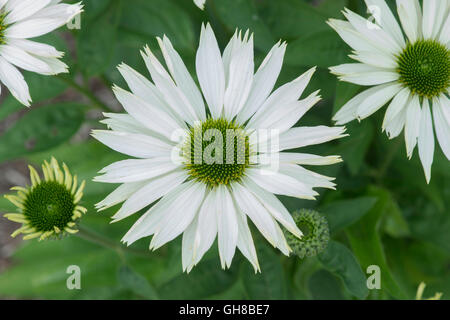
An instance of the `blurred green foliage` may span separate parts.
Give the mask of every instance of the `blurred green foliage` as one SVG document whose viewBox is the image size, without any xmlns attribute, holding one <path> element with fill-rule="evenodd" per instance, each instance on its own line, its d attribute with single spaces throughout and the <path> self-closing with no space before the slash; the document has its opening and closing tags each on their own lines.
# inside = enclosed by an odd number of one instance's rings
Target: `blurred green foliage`
<svg viewBox="0 0 450 320">
<path fill-rule="evenodd" d="M 112 240 L 108 249 L 72 236 L 61 241 L 25 242 L 13 256 L 13 265 L 0 275 L 0 296 L 21 298 L 78 299 L 395 299 L 413 298 L 420 281 L 428 283 L 426 296 L 442 291 L 444 300 L 450 296 L 450 166 L 440 150 L 436 150 L 431 183 L 427 185 L 416 153 L 411 161 L 407 160 L 402 136 L 390 142 L 381 132 L 382 112 L 360 123 L 351 123 L 348 127 L 349 137 L 336 142 L 309 148 L 305 151 L 325 155 L 339 154 L 344 157 L 344 164 L 317 169 L 322 173 L 337 177 L 338 191 L 322 191 L 319 200 L 314 202 L 281 197 L 287 209 L 314 208 L 325 214 L 329 222 L 333 239 L 324 253 L 317 257 L 303 259 L 282 256 L 254 232 L 262 273 L 255 275 L 251 266 L 240 254 L 236 255 L 230 270 L 222 271 L 215 245 L 190 275 L 182 273 L 180 238 L 154 253 L 147 251 L 149 239 L 143 239 L 133 245 L 135 252 L 124 251 L 119 242 L 138 214 L 122 222 L 110 225 L 109 218 L 117 208 L 97 213 L 93 206 L 115 187 L 90 181 L 102 167 L 123 157 L 91 139 L 73 139 L 82 126 L 103 127 L 87 112 L 102 106 L 93 96 L 70 103 L 59 103 L 60 96 L 70 87 L 86 94 L 88 84 L 95 80 L 108 85 L 114 83 L 126 87 L 115 67 L 122 61 L 147 75 L 139 50 L 147 44 L 159 55 L 155 36 L 168 36 L 193 73 L 196 50 L 201 23 L 211 21 L 222 49 L 236 28 L 251 29 L 255 35 L 255 60 L 260 63 L 271 46 L 281 38 L 289 43 L 279 83 L 287 82 L 316 64 L 319 68 L 308 88 L 309 92 L 321 89 L 324 100 L 301 120 L 302 125 L 331 125 L 331 117 L 360 87 L 337 82 L 336 78 L 328 73 L 327 67 L 346 62 L 349 49 L 325 23 L 328 18 L 341 16 L 340 11 L 346 6 L 365 15 L 363 1 L 343 0 L 207 0 L 206 11 L 201 11 L 189 0 L 84 0 L 85 8 L 81 30 L 71 30 L 70 35 L 63 36 L 62 30 L 47 36 L 43 40 L 66 52 L 65 60 L 71 67 L 71 74 L 63 77 L 46 77 L 25 73 L 36 105 L 0 136 L 0 162 L 22 159 L 37 165 L 52 155 L 68 164 L 71 170 L 88 181 L 83 205 L 90 211 L 82 221 L 82 226 Z M 66 285 L 68 265 L 79 265 L 82 270 L 82 290 L 67 290 Z M 377 264 L 381 269 L 381 290 L 368 290 L 366 268 Z M 0 121 L 24 109 L 13 99 L 7 96 L 0 107 Z M 4 199 L 0 199 L 0 212 L 13 209 Z M 83 84 L 74 87 L 75 79 Z"/>
</svg>

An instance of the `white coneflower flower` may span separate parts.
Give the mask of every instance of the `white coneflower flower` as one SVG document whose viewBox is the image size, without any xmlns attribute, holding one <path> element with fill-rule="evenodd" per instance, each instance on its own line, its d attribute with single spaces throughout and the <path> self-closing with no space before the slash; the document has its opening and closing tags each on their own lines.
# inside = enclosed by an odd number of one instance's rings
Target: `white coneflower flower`
<svg viewBox="0 0 450 320">
<path fill-rule="evenodd" d="M 83 191 L 85 184 L 84 180 L 79 186 L 77 180 L 77 176 L 73 176 L 70 172 L 68 167 L 64 163 L 62 171 L 56 159 L 52 157 L 49 164 L 46 160 L 42 166 L 42 170 L 44 175 L 42 180 L 35 168 L 29 165 L 31 183 L 31 187 L 15 187 L 11 189 L 17 191 L 17 195 L 6 195 L 5 197 L 13 203 L 17 208 L 18 212 L 5 214 L 6 218 L 14 222 L 20 223 L 23 225 L 11 235 L 14 237 L 20 234 L 24 235 L 23 239 L 26 240 L 36 238 L 43 239 L 58 237 L 67 233 L 72 234 L 77 232 L 77 222 L 87 210 L 79 204 L 83 195 Z"/>
<path fill-rule="evenodd" d="M 365 0 L 368 7 L 375 14 L 376 24 L 346 9 L 344 14 L 348 21 L 344 21 L 332 19 L 328 22 L 354 51 L 350 57 L 358 61 L 358 63 L 345 64 L 331 68 L 332 73 L 338 75 L 340 80 L 364 86 L 375 86 L 357 95 L 339 110 L 334 119 L 340 125 L 356 119 L 360 120 L 368 117 L 391 101 L 387 109 L 382 127 L 391 139 L 397 137 L 405 127 L 407 156 L 411 158 L 416 145 L 418 144 L 419 154 L 428 183 L 430 181 L 434 150 L 433 118 L 437 138 L 446 157 L 450 160 L 450 105 L 448 96 L 450 88 L 450 29 L 449 0 L 423 0 L 423 14 L 418 0 L 397 0 L 397 8 L 404 34 L 396 19 L 384 0 Z"/>
<path fill-rule="evenodd" d="M 58 3 L 61 0 L 0 0 L 0 83 L 4 84 L 18 101 L 26 106 L 30 106 L 31 99 L 27 83 L 18 68 L 44 75 L 53 75 L 68 72 L 68 67 L 60 59 L 64 53 L 49 45 L 32 41 L 27 39 L 38 37 L 48 33 L 60 27 L 68 22 L 82 11 L 81 3 L 71 5 Z"/>
<path fill-rule="evenodd" d="M 310 199 L 318 195 L 312 188 L 319 187 L 334 188 L 333 179 L 308 170 L 299 165 L 325 165 L 340 162 L 340 156 L 321 157 L 309 154 L 280 152 L 286 150 L 321 143 L 342 137 L 345 127 L 291 127 L 320 99 L 316 92 L 303 100 L 299 99 L 314 72 L 314 68 L 271 93 L 281 69 L 286 47 L 285 43 L 276 43 L 254 75 L 253 36 L 236 32 L 222 55 L 210 24 L 202 27 L 196 65 L 201 92 L 168 38 L 158 39 L 168 70 L 164 68 L 148 48 L 142 54 L 152 78 L 153 83 L 126 65 L 120 65 L 119 70 L 132 92 L 114 86 L 114 93 L 128 114 L 104 114 L 109 118 L 103 121 L 113 131 L 97 130 L 92 133 L 94 137 L 114 150 L 136 158 L 117 162 L 103 169 L 95 181 L 123 184 L 96 206 L 101 210 L 125 201 L 121 208 L 113 217 L 114 221 L 123 219 L 156 202 L 134 225 L 122 240 L 129 245 L 141 238 L 153 235 L 150 248 L 157 249 L 183 233 L 182 258 L 184 270 L 190 271 L 199 261 L 217 237 L 222 267 L 230 267 L 236 246 L 258 271 L 259 266 L 247 218 L 251 220 L 268 241 L 287 255 L 291 252 L 278 222 L 297 237 L 303 236 L 290 214 L 274 194 Z M 257 144 L 264 144 L 263 138 L 256 142 L 249 137 L 251 129 L 279 130 L 279 145 L 265 152 L 273 152 L 280 160 L 278 171 L 258 161 L 265 157 L 258 150 Z M 231 141 L 232 151 L 219 143 L 230 131 L 237 134 Z M 220 156 L 227 154 L 227 161 L 207 161 L 207 155 Z M 182 143 L 177 146 L 172 140 L 174 131 L 180 134 Z M 172 160 L 174 154 L 180 156 L 181 162 Z M 210 132 L 216 135 L 207 137 Z"/>
<path fill-rule="evenodd" d="M 202 10 L 204 10 L 204 8 L 206 0 L 194 0 L 195 5 L 201 9 Z"/>
</svg>

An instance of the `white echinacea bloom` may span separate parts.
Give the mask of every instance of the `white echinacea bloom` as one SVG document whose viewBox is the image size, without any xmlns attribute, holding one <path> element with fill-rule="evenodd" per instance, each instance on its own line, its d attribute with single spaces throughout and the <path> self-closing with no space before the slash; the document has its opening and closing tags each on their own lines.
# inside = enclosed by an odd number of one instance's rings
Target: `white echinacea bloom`
<svg viewBox="0 0 450 320">
<path fill-rule="evenodd" d="M 206 0 L 194 0 L 195 5 L 201 9 L 202 10 L 204 10 L 204 8 Z"/>
<path fill-rule="evenodd" d="M 67 23 L 82 11 L 82 3 L 72 4 L 60 4 L 61 0 L 0 0 L 0 83 L 4 84 L 18 101 L 26 106 L 30 106 L 31 99 L 27 83 L 18 68 L 44 75 L 53 75 L 68 72 L 68 66 L 58 59 L 65 54 L 57 50 L 52 46 L 27 39 L 38 37 L 48 33 Z"/>
<path fill-rule="evenodd" d="M 345 127 L 292 127 L 320 98 L 317 91 L 303 99 L 299 99 L 314 73 L 315 68 L 272 92 L 282 66 L 286 44 L 279 42 L 271 50 L 255 74 L 254 71 L 253 36 L 236 32 L 222 54 L 210 24 L 202 27 L 196 59 L 196 69 L 201 92 L 168 38 L 158 39 L 168 71 L 147 47 L 142 55 L 154 83 L 124 64 L 118 67 L 132 92 L 116 87 L 112 89 L 127 113 L 123 114 L 107 113 L 104 122 L 111 130 L 94 130 L 93 137 L 116 151 L 137 158 L 114 163 L 101 170 L 102 175 L 95 178 L 98 182 L 123 184 L 96 206 L 101 210 L 125 201 L 121 208 L 113 217 L 114 221 L 123 219 L 156 202 L 149 210 L 138 219 L 122 240 L 129 245 L 141 238 L 153 235 L 149 248 L 155 250 L 182 234 L 182 268 L 190 272 L 217 238 L 222 268 L 230 267 L 237 246 L 258 272 L 259 265 L 247 218 L 251 220 L 266 239 L 287 256 L 291 250 L 278 223 L 297 237 L 303 236 L 291 215 L 274 194 L 310 199 L 318 195 L 312 188 L 321 187 L 334 189 L 333 179 L 308 170 L 299 165 L 328 165 L 342 161 L 337 155 L 324 157 L 302 153 L 290 153 L 281 151 L 327 142 L 344 136 Z M 265 149 L 279 157 L 279 169 L 269 173 L 271 168 L 259 162 L 261 155 L 246 133 L 251 128 L 280 131 L 277 148 Z M 209 153 L 222 156 L 229 150 L 214 144 L 229 131 L 236 132 L 230 162 L 217 161 L 209 162 L 203 159 Z M 214 135 L 214 143 L 206 144 L 203 140 L 211 130 L 220 136 Z M 182 162 L 172 161 L 173 150 L 181 156 Z M 173 141 L 173 133 L 180 134 L 180 145 Z M 235 145 L 242 147 L 242 153 L 236 152 Z M 201 155 L 197 159 L 197 146 Z M 254 164 L 249 158 L 256 158 Z"/>
<path fill-rule="evenodd" d="M 368 7 L 374 14 L 375 22 L 373 23 L 347 9 L 343 12 L 348 21 L 331 19 L 328 23 L 354 51 L 350 57 L 359 63 L 344 64 L 330 68 L 332 73 L 337 74 L 340 80 L 364 86 L 375 86 L 357 95 L 341 108 L 333 118 L 339 125 L 356 119 L 360 120 L 370 116 L 390 101 L 382 127 L 390 139 L 397 137 L 405 128 L 405 136 L 407 155 L 410 159 L 417 144 L 427 183 L 431 178 L 431 168 L 434 156 L 434 142 L 433 121 L 437 138 L 446 157 L 450 160 L 450 105 L 448 96 L 450 91 L 450 0 L 424 0 L 422 9 L 418 0 L 397 0 L 397 9 L 403 31 L 390 9 L 384 0 L 365 0 Z"/>
</svg>

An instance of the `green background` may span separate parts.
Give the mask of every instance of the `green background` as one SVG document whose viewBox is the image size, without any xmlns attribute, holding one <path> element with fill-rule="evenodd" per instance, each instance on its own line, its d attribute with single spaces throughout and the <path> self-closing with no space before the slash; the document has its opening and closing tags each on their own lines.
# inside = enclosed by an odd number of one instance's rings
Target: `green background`
<svg viewBox="0 0 450 320">
<path fill-rule="evenodd" d="M 301 150 L 323 155 L 342 155 L 344 163 L 314 170 L 337 178 L 337 191 L 320 191 L 319 201 L 306 201 L 281 197 L 289 211 L 301 208 L 315 208 L 328 218 L 333 240 L 321 256 L 301 260 L 294 256 L 288 258 L 276 251 L 252 228 L 262 273 L 255 275 L 249 262 L 237 252 L 230 270 L 221 270 L 216 243 L 190 275 L 181 272 L 181 239 L 177 239 L 156 252 L 147 251 L 150 239 L 142 239 L 133 245 L 134 252 L 124 251 L 118 242 L 140 214 L 111 225 L 110 218 L 118 206 L 97 214 L 93 206 L 115 187 L 90 181 L 101 168 L 123 157 L 88 137 L 91 128 L 104 128 L 98 121 L 108 106 L 120 110 L 109 91 L 112 82 L 127 88 L 116 67 L 122 61 L 148 76 L 139 52 L 146 43 L 161 57 L 155 38 L 166 33 L 194 75 L 194 63 L 201 22 L 211 22 L 222 50 L 236 28 L 251 29 L 255 37 L 255 60 L 258 65 L 273 45 L 281 38 L 289 43 L 278 85 L 293 79 L 314 65 L 319 67 L 305 94 L 321 89 L 323 100 L 301 120 L 301 125 L 331 125 L 331 116 L 362 87 L 337 82 L 326 68 L 348 61 L 349 48 L 325 22 L 329 17 L 342 17 L 340 10 L 347 7 L 363 15 L 366 9 L 363 1 L 339 0 L 308 1 L 296 0 L 207 0 L 206 11 L 201 11 L 189 0 L 84 0 L 81 30 L 62 29 L 41 39 L 68 53 L 64 59 L 72 71 L 68 76 L 48 77 L 25 73 L 34 102 L 31 110 L 26 110 L 10 96 L 6 96 L 0 106 L 0 122 L 7 123 L 7 130 L 0 134 L 0 163 L 3 171 L 12 166 L 23 166 L 28 162 L 38 165 L 53 155 L 88 182 L 82 204 L 90 210 L 82 220 L 82 226 L 110 239 L 110 249 L 96 245 L 74 236 L 58 241 L 20 243 L 7 268 L 0 275 L 0 296 L 10 298 L 79 299 L 412 299 L 420 282 L 427 282 L 425 298 L 442 291 L 444 300 L 450 296 L 450 165 L 440 149 L 436 148 L 431 183 L 427 186 L 417 152 L 407 161 L 403 135 L 391 141 L 381 132 L 382 110 L 361 123 L 353 122 L 348 125 L 349 138 Z M 82 290 L 68 290 L 66 268 L 70 265 L 79 265 L 82 271 Z M 381 290 L 368 290 L 366 284 L 366 268 L 377 264 L 381 269 Z M 0 201 L 0 213 L 14 210 L 3 197 Z"/>
</svg>

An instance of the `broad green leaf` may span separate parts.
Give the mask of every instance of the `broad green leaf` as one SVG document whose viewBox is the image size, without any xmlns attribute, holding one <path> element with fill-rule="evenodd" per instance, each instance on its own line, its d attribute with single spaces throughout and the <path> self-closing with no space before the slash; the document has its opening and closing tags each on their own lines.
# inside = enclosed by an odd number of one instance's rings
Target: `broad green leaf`
<svg viewBox="0 0 450 320">
<path fill-rule="evenodd" d="M 157 294 L 155 290 L 152 285 L 148 282 L 146 278 L 132 270 L 129 266 L 120 266 L 118 273 L 118 279 L 120 284 L 125 288 L 130 290 L 139 296 L 144 298 L 153 300 L 158 298 Z"/>
<path fill-rule="evenodd" d="M 248 29 L 254 34 L 254 39 L 255 47 L 263 51 L 267 51 L 275 44 L 276 40 L 272 35 L 271 31 L 264 22 L 263 22 L 255 4 L 250 0 L 210 0 L 209 6 L 211 6 L 217 13 L 217 17 L 227 28 L 228 34 L 230 35 L 235 32 L 236 27 L 244 31 Z"/>
<path fill-rule="evenodd" d="M 285 280 L 279 254 L 275 253 L 274 249 L 267 244 L 260 244 L 257 249 L 258 258 L 262 272 L 255 274 L 253 267 L 245 261 L 243 265 L 241 278 L 243 282 L 246 295 L 246 298 L 251 299 L 263 300 L 272 299 L 282 299 L 286 298 L 286 291 Z"/>
<path fill-rule="evenodd" d="M 217 260 L 216 259 L 203 261 L 192 270 L 189 274 L 183 273 L 177 276 L 165 284 L 158 288 L 159 297 L 163 299 L 172 299 L 176 300 L 187 299 L 203 299 L 218 294 L 227 290 L 235 284 L 237 279 L 237 266 L 234 264 L 230 270 L 222 270 Z"/>
<path fill-rule="evenodd" d="M 389 199 L 389 192 L 383 189 L 375 187 L 371 187 L 367 196 L 373 196 L 378 198 L 377 203 L 365 216 L 352 226 L 348 228 L 347 234 L 353 251 L 362 266 L 363 270 L 366 270 L 368 266 L 375 265 L 380 266 L 382 283 L 381 290 L 385 291 L 395 298 L 400 299 L 405 299 L 406 297 L 403 291 L 398 285 L 392 275 L 388 266 L 379 234 L 379 227 L 381 219 L 386 210 Z"/>
<path fill-rule="evenodd" d="M 343 300 L 346 298 L 342 292 L 341 286 L 338 279 L 331 273 L 325 270 L 319 270 L 312 275 L 308 280 L 308 287 L 313 299 L 322 300 Z"/>
<path fill-rule="evenodd" d="M 326 68 L 344 63 L 348 61 L 348 50 L 346 46 L 335 32 L 331 31 L 321 31 L 298 39 L 289 44 L 285 59 L 285 63 L 289 65 L 302 66 L 316 66 Z"/>
<path fill-rule="evenodd" d="M 335 234 L 351 225 L 357 221 L 362 217 L 374 206 L 378 199 L 374 197 L 361 197 L 355 199 L 335 201 L 335 202 L 328 203 L 324 206 L 319 208 L 319 212 L 325 215 L 328 221 L 329 226 L 331 234 Z"/>
<path fill-rule="evenodd" d="M 84 75 L 89 77 L 94 76 L 98 76 L 109 68 L 116 49 L 117 42 L 116 40 L 117 28 L 120 16 L 120 2 L 116 2 L 114 6 L 110 6 L 108 10 L 104 12 L 101 16 L 94 20 L 85 22 L 77 37 L 77 43 L 78 65 L 84 74 Z"/>
<path fill-rule="evenodd" d="M 33 109 L 27 113 L 19 120 L 4 134 L 0 138 L 0 161 L 8 160 L 53 148 L 70 139 L 79 129 L 84 119 L 84 115 L 83 110 L 85 107 L 81 105 L 72 103 L 61 103 Z"/>
<path fill-rule="evenodd" d="M 365 275 L 361 269 L 361 267 L 351 251 L 347 247 L 336 241 L 330 241 L 326 250 L 318 256 L 319 260 L 326 269 L 341 278 L 347 290 L 354 296 L 360 299 L 364 299 L 368 294 L 368 289 L 366 283 L 366 279 Z"/>
</svg>

